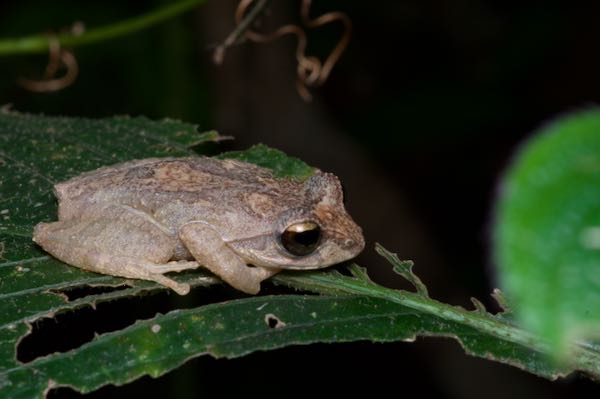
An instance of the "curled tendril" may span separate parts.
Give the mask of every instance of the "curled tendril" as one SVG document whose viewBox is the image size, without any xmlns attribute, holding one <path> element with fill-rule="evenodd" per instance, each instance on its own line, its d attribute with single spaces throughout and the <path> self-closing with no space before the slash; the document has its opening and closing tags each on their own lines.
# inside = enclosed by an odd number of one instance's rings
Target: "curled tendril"
<svg viewBox="0 0 600 399">
<path fill-rule="evenodd" d="M 241 0 L 235 12 L 235 18 L 238 29 L 234 30 L 221 46 L 217 47 L 214 58 L 217 63 L 222 62 L 226 48 L 234 44 L 240 35 L 253 42 L 262 43 L 269 42 L 288 34 L 295 35 L 298 41 L 296 49 L 297 69 L 296 87 L 301 97 L 306 101 L 313 99 L 308 88 L 321 86 L 328 78 L 332 70 L 349 43 L 352 25 L 348 16 L 340 11 L 330 12 L 313 19 L 309 16 L 312 0 L 302 0 L 300 14 L 303 25 L 310 29 L 317 28 L 336 21 L 343 22 L 345 32 L 323 63 L 318 57 L 306 55 L 307 40 L 305 31 L 302 27 L 292 24 L 283 25 L 271 33 L 259 33 L 249 28 L 251 22 L 244 18 L 248 15 L 255 19 L 259 12 L 253 12 L 257 9 L 264 7 L 265 2 L 260 0 L 256 8 L 249 11 L 249 7 L 257 0 Z"/>
<path fill-rule="evenodd" d="M 77 61 L 73 53 L 67 49 L 61 48 L 60 43 L 55 36 L 51 36 L 48 40 L 49 46 L 49 59 L 42 79 L 38 80 L 23 78 L 18 78 L 17 83 L 27 90 L 34 92 L 43 93 L 59 91 L 71 85 L 76 80 L 79 70 Z M 81 24 L 75 24 L 73 28 L 73 34 L 79 34 L 82 32 Z M 62 77 L 56 77 L 56 75 L 63 67 L 66 71 Z"/>
</svg>

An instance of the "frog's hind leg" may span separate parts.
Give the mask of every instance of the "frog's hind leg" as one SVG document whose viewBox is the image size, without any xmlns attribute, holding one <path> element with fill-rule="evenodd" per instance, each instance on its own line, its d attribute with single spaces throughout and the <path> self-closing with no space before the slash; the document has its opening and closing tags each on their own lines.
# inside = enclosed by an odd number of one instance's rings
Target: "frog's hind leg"
<svg viewBox="0 0 600 399">
<path fill-rule="evenodd" d="M 172 258 L 178 239 L 149 215 L 127 206 L 113 205 L 103 210 L 99 215 L 81 219 L 72 219 L 50 223 L 41 223 L 36 226 L 33 239 L 48 252 L 64 262 L 93 272 L 122 277 L 150 280 L 166 286 L 183 295 L 189 292 L 189 285 L 179 283 L 163 275 L 163 273 L 186 270 L 198 267 L 197 262 L 167 262 Z"/>
</svg>

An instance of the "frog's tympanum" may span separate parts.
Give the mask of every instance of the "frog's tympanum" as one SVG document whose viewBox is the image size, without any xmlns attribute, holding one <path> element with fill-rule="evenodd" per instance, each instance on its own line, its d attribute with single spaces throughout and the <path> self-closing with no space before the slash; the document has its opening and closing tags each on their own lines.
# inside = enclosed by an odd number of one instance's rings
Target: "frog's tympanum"
<svg viewBox="0 0 600 399">
<path fill-rule="evenodd" d="M 205 157 L 187 158 L 157 158 L 132 161 L 91 171 L 54 186 L 59 203 L 58 222 L 37 224 L 32 239 L 51 254 L 69 264 L 90 271 L 121 277 L 151 280 L 171 288 L 181 295 L 189 293 L 189 286 L 175 281 L 163 274 L 204 266 L 236 289 L 254 294 L 259 291 L 261 281 L 284 269 L 306 270 L 325 267 L 354 257 L 365 247 L 361 230 L 344 209 L 342 190 L 337 176 L 317 170 L 311 177 L 304 181 L 275 177 L 269 169 L 236 160 L 222 160 Z"/>
</svg>

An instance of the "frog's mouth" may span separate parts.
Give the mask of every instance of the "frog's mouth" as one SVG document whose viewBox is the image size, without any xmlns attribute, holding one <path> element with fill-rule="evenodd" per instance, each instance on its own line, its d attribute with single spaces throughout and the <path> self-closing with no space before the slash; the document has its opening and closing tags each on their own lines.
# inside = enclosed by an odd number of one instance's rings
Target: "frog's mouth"
<svg viewBox="0 0 600 399">
<path fill-rule="evenodd" d="M 313 270 L 327 267 L 353 258 L 361 252 L 364 247 L 364 241 L 357 242 L 347 238 L 341 245 L 330 240 L 323 239 L 318 247 L 312 253 L 302 256 L 297 256 L 289 253 L 279 241 L 263 237 L 255 237 L 255 239 L 229 242 L 228 245 L 242 258 L 249 264 L 260 267 L 271 268 L 297 270 Z"/>
<path fill-rule="evenodd" d="M 289 258 L 288 261 L 280 265 L 280 268 L 294 270 L 311 270 L 323 268 L 338 264 L 351 259 L 357 256 L 361 252 L 364 247 L 364 241 L 362 245 L 359 243 L 351 242 L 346 249 L 336 245 L 325 245 L 317 250 L 314 254 L 303 257 Z"/>
</svg>

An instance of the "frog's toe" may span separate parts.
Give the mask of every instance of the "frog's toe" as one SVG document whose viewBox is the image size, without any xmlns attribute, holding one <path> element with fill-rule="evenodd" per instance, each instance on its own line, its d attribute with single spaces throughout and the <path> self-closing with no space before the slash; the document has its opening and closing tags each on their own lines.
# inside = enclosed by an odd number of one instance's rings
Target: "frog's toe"
<svg viewBox="0 0 600 399">
<path fill-rule="evenodd" d="M 185 295 L 189 293 L 190 289 L 190 285 L 186 283 L 179 283 L 167 277 L 160 274 L 154 274 L 150 279 L 158 283 L 171 289 L 180 295 Z"/>
<path fill-rule="evenodd" d="M 255 295 L 258 294 L 261 288 L 261 282 L 279 272 L 279 269 L 272 269 L 260 267 L 250 267 L 246 266 L 246 274 L 230 281 L 230 284 L 237 289 L 249 294 Z"/>
<path fill-rule="evenodd" d="M 259 280 L 249 279 L 245 279 L 243 280 L 231 280 L 227 281 L 231 286 L 238 290 L 251 295 L 255 295 L 259 293 L 261 285 Z"/>
<path fill-rule="evenodd" d="M 190 288 L 189 284 L 183 283 L 178 283 L 176 286 L 172 287 L 171 287 L 177 294 L 182 295 L 186 295 L 189 293 L 190 289 Z"/>
</svg>

